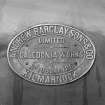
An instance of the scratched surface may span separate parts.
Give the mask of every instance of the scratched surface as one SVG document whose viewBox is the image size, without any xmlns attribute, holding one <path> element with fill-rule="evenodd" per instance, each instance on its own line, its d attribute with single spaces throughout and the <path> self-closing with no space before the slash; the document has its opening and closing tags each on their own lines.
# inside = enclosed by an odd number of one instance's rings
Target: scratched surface
<svg viewBox="0 0 105 105">
<path fill-rule="evenodd" d="M 0 0 L 0 105 L 55 105 L 105 105 L 105 1 L 103 0 L 49 0 Z M 6 56 L 6 52 L 7 46 L 12 36 L 24 29 L 25 29 L 30 26 L 33 25 L 41 23 L 59 23 L 68 24 L 72 25 L 77 26 L 82 30 L 87 31 L 88 35 L 94 42 L 97 50 L 96 59 L 94 64 L 90 71 L 87 74 L 77 81 L 70 84 L 59 86 L 53 87 L 55 86 L 43 86 L 35 84 L 33 84 L 22 79 L 12 72 L 9 67 L 7 61 Z"/>
</svg>

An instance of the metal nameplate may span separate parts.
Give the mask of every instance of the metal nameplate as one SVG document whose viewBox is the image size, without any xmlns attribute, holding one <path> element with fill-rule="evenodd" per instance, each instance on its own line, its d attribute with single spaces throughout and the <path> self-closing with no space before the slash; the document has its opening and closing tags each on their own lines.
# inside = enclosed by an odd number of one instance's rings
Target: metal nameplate
<svg viewBox="0 0 105 105">
<path fill-rule="evenodd" d="M 69 83 L 75 81 L 88 72 L 91 67 L 92 66 L 95 59 L 95 48 L 93 43 L 91 39 L 82 32 L 76 28 L 72 26 L 57 24 L 43 24 L 41 25 L 37 25 L 26 30 L 15 36 L 11 41 L 8 47 L 7 54 L 9 64 L 13 71 L 23 78 L 34 83 L 36 83 L 46 85 L 57 85 Z"/>
</svg>

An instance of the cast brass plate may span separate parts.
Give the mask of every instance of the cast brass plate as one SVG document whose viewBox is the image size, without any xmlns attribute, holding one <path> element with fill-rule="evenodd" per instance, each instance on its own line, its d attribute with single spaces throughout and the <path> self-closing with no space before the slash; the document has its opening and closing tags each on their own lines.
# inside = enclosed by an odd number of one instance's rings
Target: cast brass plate
<svg viewBox="0 0 105 105">
<path fill-rule="evenodd" d="M 34 83 L 36 83 L 46 85 L 57 85 L 69 83 L 75 81 L 88 72 L 91 67 L 92 66 L 95 59 L 95 48 L 93 43 L 91 39 L 79 30 L 76 28 L 72 26 L 57 24 L 41 24 L 43 25 L 38 25 L 25 30 L 19 34 L 14 37 L 11 41 L 8 47 L 7 54 L 9 64 L 14 72 L 16 73 L 23 78 Z"/>
</svg>

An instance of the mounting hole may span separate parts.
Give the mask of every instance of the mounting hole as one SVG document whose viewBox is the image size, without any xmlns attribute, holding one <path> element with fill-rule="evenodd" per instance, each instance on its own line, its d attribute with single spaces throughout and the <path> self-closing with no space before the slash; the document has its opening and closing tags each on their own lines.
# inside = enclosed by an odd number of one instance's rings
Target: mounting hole
<svg viewBox="0 0 105 105">
<path fill-rule="evenodd" d="M 28 47 L 28 44 L 24 45 L 27 47 Z"/>
<path fill-rule="evenodd" d="M 79 45 L 75 44 L 74 43 L 74 47 L 77 47 Z"/>
<path fill-rule="evenodd" d="M 26 62 L 25 61 L 25 65 L 28 65 L 30 63 Z"/>
<path fill-rule="evenodd" d="M 76 62 L 74 62 L 74 64 L 76 67 L 78 63 Z"/>
</svg>

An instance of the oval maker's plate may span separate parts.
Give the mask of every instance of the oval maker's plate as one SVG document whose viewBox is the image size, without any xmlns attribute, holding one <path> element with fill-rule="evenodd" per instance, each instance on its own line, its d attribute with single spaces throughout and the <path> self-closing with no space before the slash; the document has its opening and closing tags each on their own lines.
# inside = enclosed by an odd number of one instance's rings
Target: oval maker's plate
<svg viewBox="0 0 105 105">
<path fill-rule="evenodd" d="M 93 64 L 95 57 L 95 48 L 93 43 L 90 38 L 89 38 L 83 33 L 79 30 L 73 27 L 74 26 L 69 26 L 57 24 L 41 24 L 43 25 L 38 25 L 28 29 L 22 32 L 13 38 L 10 43 L 8 47 L 7 54 L 9 64 L 13 71 L 23 78 L 29 81 L 40 84 L 47 85 L 57 85 L 69 83 L 76 80 L 82 76 L 89 71 L 89 70 Z"/>
</svg>

